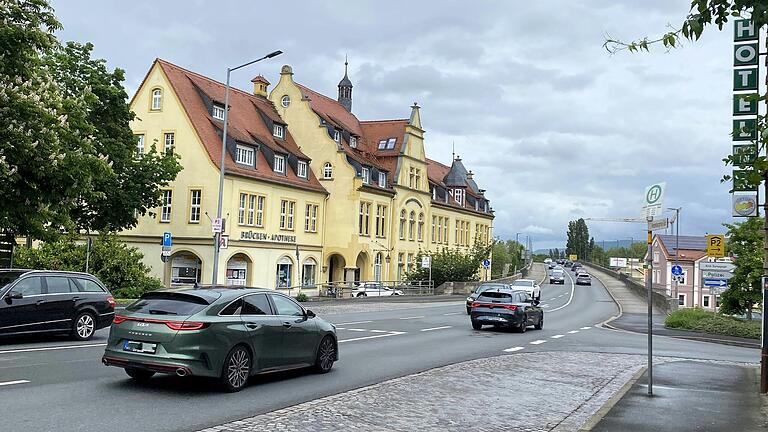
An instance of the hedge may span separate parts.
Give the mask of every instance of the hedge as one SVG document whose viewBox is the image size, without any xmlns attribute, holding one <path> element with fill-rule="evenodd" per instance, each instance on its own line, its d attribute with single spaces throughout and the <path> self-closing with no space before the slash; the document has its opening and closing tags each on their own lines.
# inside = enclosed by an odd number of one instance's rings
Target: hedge
<svg viewBox="0 0 768 432">
<path fill-rule="evenodd" d="M 761 335 L 761 322 L 758 320 L 749 321 L 710 312 L 698 308 L 692 308 L 680 309 L 674 312 L 667 317 L 665 323 L 665 327 L 697 331 L 707 333 L 721 335 L 756 339 L 760 339 Z"/>
</svg>

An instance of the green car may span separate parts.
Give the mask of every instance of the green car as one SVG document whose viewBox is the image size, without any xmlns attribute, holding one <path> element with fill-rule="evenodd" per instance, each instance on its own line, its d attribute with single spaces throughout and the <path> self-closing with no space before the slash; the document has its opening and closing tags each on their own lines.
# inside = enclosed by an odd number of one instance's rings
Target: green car
<svg viewBox="0 0 768 432">
<path fill-rule="evenodd" d="M 206 288 L 146 293 L 123 311 L 118 311 L 113 321 L 102 362 L 106 365 L 124 368 L 128 375 L 138 381 L 146 381 L 156 373 L 218 378 L 226 391 L 240 391 L 251 375 L 312 366 L 319 373 L 328 373 L 338 358 L 338 346 L 335 326 L 318 317 L 291 298 L 272 290 L 248 288 Z"/>
</svg>

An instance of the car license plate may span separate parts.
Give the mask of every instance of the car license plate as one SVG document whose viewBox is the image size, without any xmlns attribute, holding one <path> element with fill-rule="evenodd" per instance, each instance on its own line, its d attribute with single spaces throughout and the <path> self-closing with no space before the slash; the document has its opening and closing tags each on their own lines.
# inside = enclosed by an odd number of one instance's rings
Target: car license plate
<svg viewBox="0 0 768 432">
<path fill-rule="evenodd" d="M 156 353 L 157 344 L 153 343 L 149 343 L 132 341 L 127 341 L 127 339 L 124 343 L 123 348 L 125 351 L 154 354 Z"/>
</svg>

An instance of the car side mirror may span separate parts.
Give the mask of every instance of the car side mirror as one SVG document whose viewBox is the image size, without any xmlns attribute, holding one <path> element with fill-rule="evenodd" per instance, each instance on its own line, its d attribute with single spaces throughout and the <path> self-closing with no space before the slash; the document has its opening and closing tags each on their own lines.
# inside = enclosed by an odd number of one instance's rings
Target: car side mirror
<svg viewBox="0 0 768 432">
<path fill-rule="evenodd" d="M 5 298 L 6 302 L 10 304 L 13 300 L 19 300 L 23 298 L 22 294 L 18 292 L 11 292 L 7 294 L 6 294 Z"/>
<path fill-rule="evenodd" d="M 316 315 L 313 311 L 309 310 L 306 310 L 306 316 L 308 319 L 316 317 Z"/>
</svg>

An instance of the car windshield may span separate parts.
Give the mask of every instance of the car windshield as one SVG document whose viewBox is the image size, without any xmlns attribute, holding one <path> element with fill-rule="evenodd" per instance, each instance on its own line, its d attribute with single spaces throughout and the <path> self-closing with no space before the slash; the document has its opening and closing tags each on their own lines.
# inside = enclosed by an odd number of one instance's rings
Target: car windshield
<svg viewBox="0 0 768 432">
<path fill-rule="evenodd" d="M 478 299 L 480 301 L 494 302 L 496 303 L 503 302 L 510 302 L 512 298 L 512 293 L 508 292 L 492 291 L 482 292 Z"/>
<path fill-rule="evenodd" d="M 494 289 L 505 288 L 505 286 L 501 284 L 481 284 L 475 291 L 475 293 L 481 293 L 490 289 Z"/>
<path fill-rule="evenodd" d="M 534 282 L 530 280 L 517 280 L 512 283 L 513 286 L 517 286 L 530 287 L 534 286 Z"/>
<path fill-rule="evenodd" d="M 209 303 L 202 298 L 196 296 L 174 293 L 151 293 L 144 296 L 132 304 L 126 307 L 126 311 L 154 315 L 181 315 L 185 316 L 197 313 L 204 309 Z"/>
<path fill-rule="evenodd" d="M 1 290 L 19 278 L 25 272 L 0 272 L 0 290 Z"/>
</svg>

